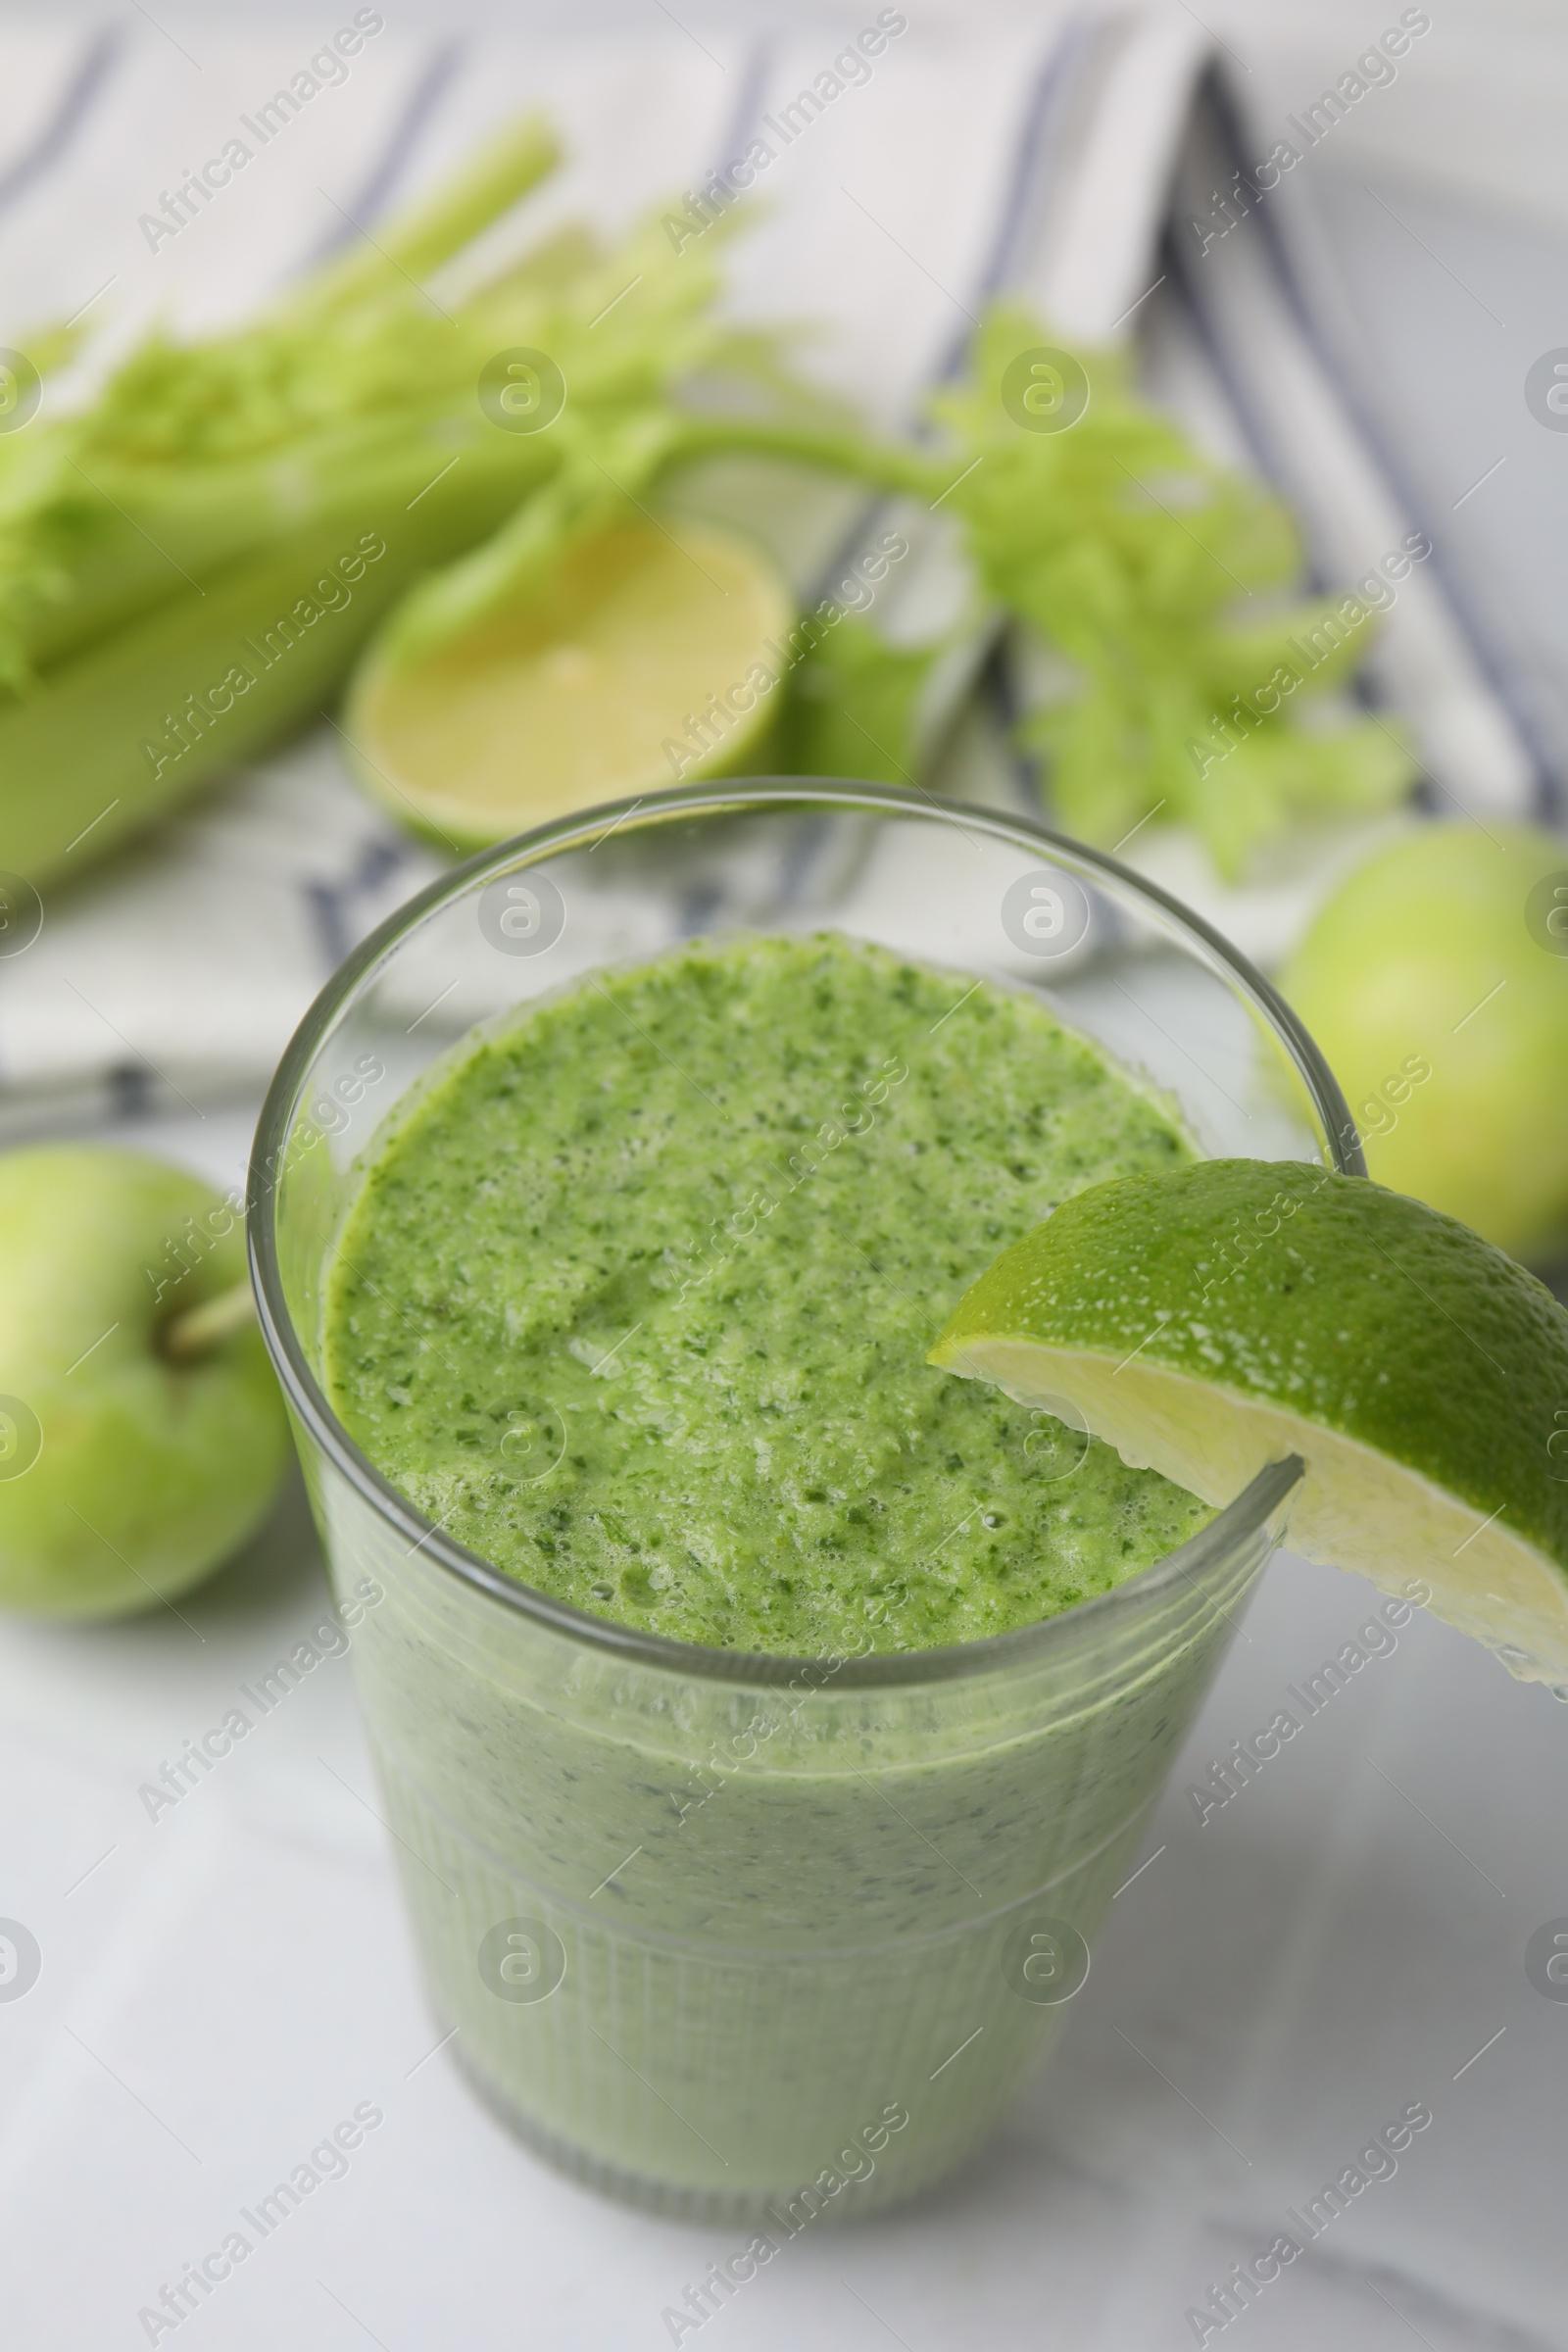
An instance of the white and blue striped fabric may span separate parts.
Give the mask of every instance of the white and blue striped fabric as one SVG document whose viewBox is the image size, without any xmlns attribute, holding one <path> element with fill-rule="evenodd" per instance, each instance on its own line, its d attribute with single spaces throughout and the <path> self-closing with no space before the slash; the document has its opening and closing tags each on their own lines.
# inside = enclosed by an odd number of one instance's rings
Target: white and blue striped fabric
<svg viewBox="0 0 1568 2352">
<path fill-rule="evenodd" d="M 100 326 L 76 378 L 80 390 L 155 318 L 196 332 L 241 319 L 299 271 L 442 179 L 502 118 L 542 106 L 564 129 L 569 164 L 525 212 L 525 234 L 568 214 L 613 228 L 764 139 L 751 232 L 731 245 L 734 311 L 745 318 L 808 322 L 800 365 L 887 426 L 914 421 L 925 390 L 957 366 L 985 296 L 1016 290 L 1069 342 L 1139 336 L 1150 383 L 1204 438 L 1277 479 L 1301 515 L 1316 575 L 1349 582 L 1415 531 L 1435 549 L 1388 613 L 1363 691 L 1414 732 L 1435 808 L 1542 814 L 1551 807 L 1550 761 L 1530 723 L 1528 682 L 1512 675 L 1445 536 L 1364 416 L 1301 172 L 1263 197 L 1247 172 L 1257 154 L 1208 37 L 1185 9 L 1093 18 L 1044 8 L 1029 28 L 966 38 L 866 9 L 885 36 L 873 59 L 808 31 L 718 51 L 669 21 L 640 39 L 420 39 L 345 6 L 360 42 L 349 60 L 289 30 L 164 32 L 144 14 L 102 31 L 7 25 L 0 37 L 0 342 L 19 342 L 38 320 L 84 315 Z M 350 946 L 435 870 L 435 860 L 361 798 L 325 726 L 220 786 L 47 904 L 44 931 L 26 955 L 0 962 L 0 1122 L 11 1137 L 160 1107 L 253 1102 L 308 1001 Z M 1266 959 L 1293 936 L 1348 845 L 1333 835 L 1239 891 L 1221 888 L 1194 841 L 1154 826 L 1128 854 Z M 1006 757 L 1007 662 L 989 663 L 938 782 L 951 794 L 1029 798 L 1035 787 Z M 237 136 L 254 152 L 175 236 L 147 228 L 162 197 Z M 855 525 L 840 494 L 822 493 L 801 585 Z M 320 86 L 260 142 L 257 110 L 299 75 Z M 835 86 L 818 113 L 780 114 L 802 90 Z"/>
</svg>

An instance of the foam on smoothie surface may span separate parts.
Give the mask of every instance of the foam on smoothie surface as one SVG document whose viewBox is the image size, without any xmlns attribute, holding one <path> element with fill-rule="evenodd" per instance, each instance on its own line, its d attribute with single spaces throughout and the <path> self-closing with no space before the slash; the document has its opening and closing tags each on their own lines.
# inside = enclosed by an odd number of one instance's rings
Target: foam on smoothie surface
<svg viewBox="0 0 1568 2352">
<path fill-rule="evenodd" d="M 931 1369 L 925 1351 L 967 1284 L 1067 1195 L 1107 1177 L 1166 1169 L 1192 1156 L 1172 1113 L 1035 1000 L 833 934 L 701 939 L 637 969 L 603 975 L 458 1047 L 376 1151 L 346 1220 L 325 1311 L 325 1382 L 344 1425 L 392 1482 L 462 1544 L 527 1584 L 608 1618 L 702 1644 L 797 1655 L 906 1649 L 982 1638 L 1050 1616 L 1141 1571 L 1212 1516 L 1195 1497 L 1095 1441 L 1082 1449 L 996 1390 Z"/>
</svg>

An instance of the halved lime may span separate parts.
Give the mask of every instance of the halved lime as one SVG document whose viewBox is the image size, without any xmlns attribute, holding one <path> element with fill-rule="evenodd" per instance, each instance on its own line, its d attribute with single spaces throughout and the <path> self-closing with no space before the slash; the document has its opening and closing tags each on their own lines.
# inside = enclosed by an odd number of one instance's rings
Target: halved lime
<svg viewBox="0 0 1568 2352">
<path fill-rule="evenodd" d="M 565 555 L 548 589 L 420 660 L 392 662 L 372 645 L 351 688 L 345 727 L 362 781 L 395 812 L 465 848 L 482 847 L 575 808 L 747 766 L 776 717 L 795 607 L 790 589 L 765 552 L 746 538 L 706 523 L 633 519 L 601 530 Z"/>
<path fill-rule="evenodd" d="M 1424 1580 L 1433 1612 L 1491 1646 L 1521 1679 L 1568 1682 L 1568 1312 L 1518 1263 L 1455 1220 L 1371 1183 L 1295 1162 L 1219 1160 L 1088 1188 L 995 1261 L 961 1298 L 929 1359 L 948 1370 L 988 1380 L 1037 1409 L 1064 1399 L 1132 1465 L 1152 1467 L 1215 1506 L 1231 1502 L 1265 1462 L 1297 1453 L 1307 1467 L 1292 1512 L 1292 1544 L 1315 1560 L 1356 1571 L 1391 1592 Z"/>
</svg>

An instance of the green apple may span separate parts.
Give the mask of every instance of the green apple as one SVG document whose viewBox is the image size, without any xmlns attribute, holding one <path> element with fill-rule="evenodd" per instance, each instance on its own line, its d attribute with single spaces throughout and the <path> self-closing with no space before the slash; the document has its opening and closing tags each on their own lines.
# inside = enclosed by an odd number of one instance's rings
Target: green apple
<svg viewBox="0 0 1568 2352">
<path fill-rule="evenodd" d="M 266 1513 L 289 1451 L 285 1414 L 259 1332 L 250 1320 L 237 1329 L 225 1301 L 246 1304 L 243 1214 L 193 1176 L 140 1153 L 98 1146 L 42 1146 L 0 1154 L 0 1607 L 54 1617 L 87 1617 L 145 1609 L 185 1592 L 232 1551 Z"/>
<path fill-rule="evenodd" d="M 1326 903 L 1280 977 L 1281 986 L 1318 1043 L 1343 1087 L 1363 1137 L 1370 1173 L 1381 1183 L 1448 1213 L 1515 1255 L 1540 1258 L 1568 1240 L 1568 840 L 1529 827 L 1453 822 L 1430 825 L 1374 855 Z"/>
</svg>

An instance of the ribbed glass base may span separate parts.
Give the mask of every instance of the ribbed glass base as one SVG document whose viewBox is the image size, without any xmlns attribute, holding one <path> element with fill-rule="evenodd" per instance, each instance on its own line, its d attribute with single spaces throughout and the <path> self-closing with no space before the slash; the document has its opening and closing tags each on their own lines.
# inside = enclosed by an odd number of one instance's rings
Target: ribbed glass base
<svg viewBox="0 0 1568 2352">
<path fill-rule="evenodd" d="M 578 2183 L 615 2201 L 662 2219 L 703 2225 L 760 2229 L 778 2246 L 808 2228 L 844 2227 L 908 2202 L 932 2190 L 969 2161 L 989 2136 L 998 2118 L 990 2117 L 966 2139 L 954 2138 L 928 2152 L 927 2161 L 846 2181 L 832 2196 L 819 2191 L 809 2208 L 803 2202 L 800 2182 L 766 2193 L 755 2190 L 733 2193 L 652 2179 L 607 2161 L 520 2111 L 486 2075 L 461 2055 L 461 2034 L 448 2046 L 466 2084 L 496 2121 L 530 2151 Z"/>
</svg>

